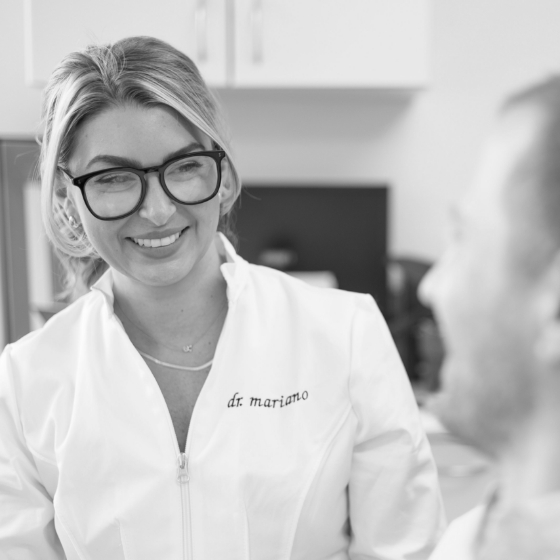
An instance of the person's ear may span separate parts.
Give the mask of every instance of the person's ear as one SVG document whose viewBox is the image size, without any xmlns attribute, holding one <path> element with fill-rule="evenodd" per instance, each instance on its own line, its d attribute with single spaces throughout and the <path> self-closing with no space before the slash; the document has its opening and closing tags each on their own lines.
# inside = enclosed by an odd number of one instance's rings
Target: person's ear
<svg viewBox="0 0 560 560">
<path fill-rule="evenodd" d="M 560 250 L 551 261 L 537 286 L 538 294 L 537 299 L 538 303 L 537 312 L 538 328 L 535 347 L 535 351 L 538 361 L 544 365 L 560 367 Z"/>
<path fill-rule="evenodd" d="M 220 214 L 223 215 L 229 212 L 233 205 L 236 198 L 235 179 L 234 174 L 228 159 L 227 156 L 221 161 L 221 186 L 218 195 L 220 202 Z"/>
<path fill-rule="evenodd" d="M 78 211 L 71 197 L 68 193 L 63 204 L 63 209 L 67 220 L 70 225 L 74 230 L 80 227 L 80 219 Z"/>
</svg>

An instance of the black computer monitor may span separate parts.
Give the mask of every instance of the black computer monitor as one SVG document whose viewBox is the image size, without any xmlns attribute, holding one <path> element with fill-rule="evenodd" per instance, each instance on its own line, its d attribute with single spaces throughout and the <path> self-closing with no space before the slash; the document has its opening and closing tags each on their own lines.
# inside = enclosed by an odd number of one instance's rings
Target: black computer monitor
<svg viewBox="0 0 560 560">
<path fill-rule="evenodd" d="M 238 234 L 239 252 L 248 262 L 261 263 L 263 255 L 270 250 L 284 249 L 297 255 L 297 260 L 287 268 L 297 271 L 332 271 L 335 275 L 340 289 L 372 294 L 382 311 L 386 311 L 386 276 L 388 187 L 373 185 L 361 186 L 291 186 L 249 184 L 244 187 L 236 212 L 236 229 Z"/>
</svg>

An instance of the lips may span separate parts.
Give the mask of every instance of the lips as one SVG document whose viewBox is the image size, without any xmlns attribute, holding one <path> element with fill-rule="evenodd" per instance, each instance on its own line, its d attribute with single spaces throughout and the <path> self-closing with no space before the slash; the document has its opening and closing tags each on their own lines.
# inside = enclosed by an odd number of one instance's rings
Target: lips
<svg viewBox="0 0 560 560">
<path fill-rule="evenodd" d="M 154 248 L 165 247 L 171 245 L 176 242 L 187 228 L 183 229 L 183 230 L 167 235 L 166 236 L 164 232 L 160 237 L 155 237 L 153 233 L 148 237 L 133 237 L 129 238 L 136 244 L 142 247 L 149 248 Z"/>
</svg>

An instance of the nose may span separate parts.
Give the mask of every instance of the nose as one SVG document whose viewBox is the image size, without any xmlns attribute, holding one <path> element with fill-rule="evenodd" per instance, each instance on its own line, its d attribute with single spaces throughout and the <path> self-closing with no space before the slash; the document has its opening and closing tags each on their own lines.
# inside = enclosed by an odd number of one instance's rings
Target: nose
<svg viewBox="0 0 560 560">
<path fill-rule="evenodd" d="M 437 271 L 438 267 L 438 262 L 427 271 L 427 272 L 422 279 L 418 287 L 417 292 L 418 298 L 422 304 L 428 307 L 432 307 L 434 302 L 433 298 L 435 287 Z"/>
<path fill-rule="evenodd" d="M 160 184 L 159 177 L 156 173 L 150 173 L 150 175 L 146 175 L 147 187 L 147 193 L 139 212 L 139 216 L 150 221 L 157 226 L 162 226 L 166 224 L 176 211 L 176 207 L 173 201 L 167 195 Z"/>
</svg>

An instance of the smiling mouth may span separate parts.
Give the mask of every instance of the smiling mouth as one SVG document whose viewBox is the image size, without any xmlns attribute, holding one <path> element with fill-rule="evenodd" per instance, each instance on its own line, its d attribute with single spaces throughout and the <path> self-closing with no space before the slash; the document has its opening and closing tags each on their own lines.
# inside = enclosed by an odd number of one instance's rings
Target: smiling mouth
<svg viewBox="0 0 560 560">
<path fill-rule="evenodd" d="M 171 245 L 177 241 L 181 236 L 188 228 L 188 227 L 180 231 L 167 237 L 155 239 L 130 238 L 133 242 L 142 247 L 150 248 L 154 248 L 165 247 Z"/>
</svg>

